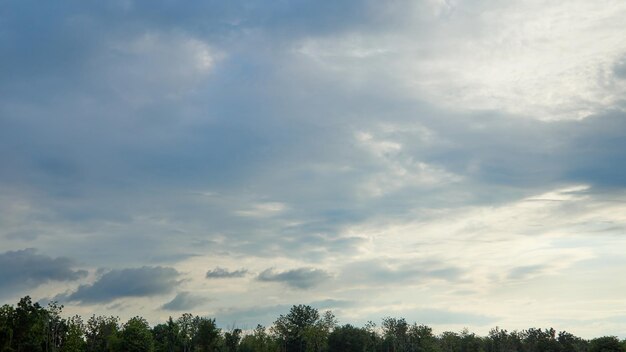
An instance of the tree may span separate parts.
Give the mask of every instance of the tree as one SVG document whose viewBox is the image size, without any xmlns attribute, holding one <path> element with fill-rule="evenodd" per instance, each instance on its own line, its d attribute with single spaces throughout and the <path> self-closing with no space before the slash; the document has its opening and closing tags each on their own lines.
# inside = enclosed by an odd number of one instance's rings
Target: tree
<svg viewBox="0 0 626 352">
<path fill-rule="evenodd" d="M 196 316 L 194 319 L 195 330 L 195 334 L 193 338 L 193 344 L 195 348 L 195 351 L 206 352 L 211 352 L 216 351 L 217 347 L 219 344 L 220 334 L 220 330 L 215 323 L 215 319 L 204 318 Z"/>
<path fill-rule="evenodd" d="M 278 344 L 276 340 L 266 333 L 265 327 L 261 325 L 257 325 L 252 334 L 244 336 L 241 341 L 239 345 L 239 352 L 274 352 L 278 350 Z"/>
<path fill-rule="evenodd" d="M 436 339 L 432 332 L 432 328 L 422 324 L 421 325 L 413 324 L 408 329 L 407 336 L 407 340 L 406 344 L 404 348 L 408 351 L 412 351 L 429 352 L 438 351 L 438 347 Z M 463 346 L 463 340 L 461 337 L 461 346 Z"/>
<path fill-rule="evenodd" d="M 77 315 L 66 320 L 66 327 L 65 334 L 61 348 L 61 352 L 80 352 L 85 351 L 86 347 L 86 343 L 84 339 L 85 331 L 85 326 L 80 316 Z"/>
<path fill-rule="evenodd" d="M 181 342 L 183 347 L 182 352 L 190 352 L 192 348 L 193 337 L 195 336 L 196 332 L 196 326 L 194 323 L 194 318 L 192 314 L 188 313 L 184 313 L 181 317 L 178 318 L 176 322 L 179 327 L 180 335 Z"/>
<path fill-rule="evenodd" d="M 237 328 L 236 328 L 231 332 L 226 332 L 224 335 L 224 342 L 226 349 L 227 352 L 237 352 L 238 350 L 239 342 L 240 344 L 242 330 Z"/>
<path fill-rule="evenodd" d="M 503 330 L 496 327 L 490 331 L 488 336 L 485 340 L 485 350 L 488 352 L 515 352 L 522 351 L 522 343 L 521 338 L 519 333 L 515 331 L 510 333 L 507 332 L 507 330 Z"/>
<path fill-rule="evenodd" d="M 13 307 L 9 305 L 5 304 L 0 309 L 0 352 L 11 351 L 11 346 L 13 339 L 13 331 L 14 323 L 13 321 L 15 312 Z"/>
<path fill-rule="evenodd" d="M 405 351 L 408 340 L 407 331 L 408 333 L 409 326 L 404 318 L 397 318 L 387 317 L 382 319 L 383 345 L 383 349 L 390 352 Z"/>
<path fill-rule="evenodd" d="M 370 332 L 363 328 L 358 328 L 348 324 L 336 328 L 328 335 L 328 352 L 362 352 L 368 350 L 370 339 Z"/>
<path fill-rule="evenodd" d="M 155 342 L 155 350 L 158 352 L 173 352 L 181 350 L 183 347 L 179 324 L 173 320 L 170 316 L 168 320 L 165 324 L 159 324 L 154 327 L 152 331 Z"/>
<path fill-rule="evenodd" d="M 117 346 L 118 342 L 119 324 L 118 326 L 119 318 L 111 316 L 109 317 L 98 316 L 92 315 L 88 320 L 86 326 L 85 333 L 87 349 L 88 352 L 113 352 Z"/>
<path fill-rule="evenodd" d="M 560 352 L 560 346 L 556 338 L 556 331 L 552 328 L 543 330 L 534 328 L 531 328 L 522 332 L 523 340 L 523 347 L 524 351 L 531 352 Z"/>
<path fill-rule="evenodd" d="M 46 327 L 45 321 L 47 316 L 46 310 L 37 303 L 33 303 L 29 296 L 24 296 L 19 302 L 13 316 L 13 347 L 18 352 L 39 352 L 43 351 L 45 347 Z"/>
<path fill-rule="evenodd" d="M 624 349 L 618 338 L 614 336 L 605 336 L 603 337 L 595 338 L 590 341 L 589 346 L 589 352 L 624 352 Z"/>
<path fill-rule="evenodd" d="M 454 332 L 447 331 L 440 334 L 438 340 L 441 351 L 452 352 L 461 352 L 461 338 L 458 334 Z"/>
<path fill-rule="evenodd" d="M 144 318 L 138 316 L 130 319 L 125 323 L 121 332 L 121 337 L 119 343 L 120 350 L 126 352 L 150 352 L 154 351 L 154 343 L 150 327 L 148 323 Z"/>
<path fill-rule="evenodd" d="M 557 340 L 561 348 L 561 352 L 586 352 L 588 348 L 588 342 L 583 339 L 565 331 L 561 331 L 558 335 Z"/>
<path fill-rule="evenodd" d="M 287 352 L 304 352 L 307 350 L 305 334 L 307 330 L 312 329 L 320 317 L 318 310 L 307 305 L 294 305 L 286 316 L 280 315 L 278 319 L 274 322 L 274 326 L 272 327 L 272 331 L 277 337 L 281 344 L 281 350 Z"/>
<path fill-rule="evenodd" d="M 63 305 L 59 305 L 55 300 L 48 303 L 47 311 L 45 309 L 44 320 L 44 328 L 46 333 L 45 338 L 45 352 L 52 352 L 56 351 L 60 348 L 66 328 L 66 321 L 61 316 Z"/>
<path fill-rule="evenodd" d="M 325 311 L 321 318 L 320 318 L 312 325 L 305 328 L 303 334 L 307 352 L 320 352 L 327 349 L 327 340 L 329 335 L 337 325 L 337 320 L 331 311 Z"/>
</svg>

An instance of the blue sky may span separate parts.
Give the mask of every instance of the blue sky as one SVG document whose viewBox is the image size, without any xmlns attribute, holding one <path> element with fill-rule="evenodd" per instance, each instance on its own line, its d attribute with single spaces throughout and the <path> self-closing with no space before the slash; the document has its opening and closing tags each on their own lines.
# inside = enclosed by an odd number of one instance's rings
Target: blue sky
<svg viewBox="0 0 626 352">
<path fill-rule="evenodd" d="M 390 315 L 432 325 L 437 332 L 466 328 L 483 334 L 496 325 L 510 329 L 553 326 L 586 337 L 611 334 L 623 337 L 626 326 L 626 255 L 626 42 L 626 5 L 621 1 L 547 3 L 538 1 L 279 1 L 188 1 L 65 1 L 48 3 L 5 0 L 0 21 L 0 300 L 10 304 L 27 293 L 39 300 L 59 299 L 68 314 L 117 314 L 124 319 L 140 313 L 154 323 L 187 311 L 216 317 L 221 326 L 269 324 L 293 304 L 303 303 L 334 311 L 341 322 L 358 324 Z"/>
</svg>

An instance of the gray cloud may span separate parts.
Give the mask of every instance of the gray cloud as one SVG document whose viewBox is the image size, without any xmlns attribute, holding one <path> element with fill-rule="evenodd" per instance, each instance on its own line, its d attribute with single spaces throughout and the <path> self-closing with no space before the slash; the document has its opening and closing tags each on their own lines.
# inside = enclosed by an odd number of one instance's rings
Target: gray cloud
<svg viewBox="0 0 626 352">
<path fill-rule="evenodd" d="M 167 267 L 149 267 L 145 266 L 138 268 L 132 268 L 117 270 L 112 270 L 105 273 L 93 283 L 88 285 L 82 285 L 74 292 L 68 295 L 64 295 L 57 297 L 61 300 L 79 302 L 84 304 L 99 303 L 106 303 L 122 297 L 139 297 L 156 295 L 171 292 L 175 286 L 179 284 L 179 274 L 175 269 Z"/>
<path fill-rule="evenodd" d="M 238 278 L 243 277 L 248 274 L 248 269 L 242 269 L 230 271 L 228 269 L 217 267 L 213 269 L 206 272 L 206 278 L 212 279 L 227 278 Z"/>
<path fill-rule="evenodd" d="M 162 309 L 176 311 L 190 310 L 198 306 L 207 301 L 204 297 L 196 296 L 189 292 L 180 292 L 170 301 L 166 303 L 162 306 Z"/>
<path fill-rule="evenodd" d="M 0 294 L 23 289 L 30 289 L 51 281 L 73 281 L 85 277 L 88 273 L 84 270 L 77 270 L 73 269 L 75 264 L 72 260 L 62 257 L 54 258 L 37 253 L 35 249 L 23 249 L 25 250 L 9 251 L 0 254 Z"/>
<path fill-rule="evenodd" d="M 267 282 L 278 282 L 294 288 L 305 289 L 316 286 L 330 279 L 331 275 L 325 271 L 320 269 L 309 268 L 301 268 L 278 272 L 271 268 L 263 271 L 257 276 L 257 280 Z"/>
<path fill-rule="evenodd" d="M 455 281 L 461 279 L 463 272 L 460 268 L 452 266 L 444 262 L 430 261 L 399 262 L 394 260 L 384 259 L 373 259 L 371 260 L 354 262 L 345 266 L 342 271 L 342 277 L 344 282 L 370 285 L 419 283 L 428 280 L 436 279 L 450 281 Z"/>
</svg>

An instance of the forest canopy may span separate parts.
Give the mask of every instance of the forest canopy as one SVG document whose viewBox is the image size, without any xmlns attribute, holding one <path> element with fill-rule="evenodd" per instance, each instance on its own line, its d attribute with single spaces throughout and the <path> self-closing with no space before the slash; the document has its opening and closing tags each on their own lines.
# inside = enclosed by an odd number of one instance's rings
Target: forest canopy
<svg viewBox="0 0 626 352">
<path fill-rule="evenodd" d="M 604 336 L 586 340 L 565 331 L 557 331 L 552 328 L 531 328 L 520 331 L 508 331 L 495 326 L 487 336 L 479 336 L 465 329 L 459 332 L 447 331 L 436 335 L 430 326 L 407 322 L 404 318 L 384 317 L 379 325 L 369 321 L 363 328 L 347 324 L 341 325 L 331 311 L 321 312 L 309 305 L 293 305 L 289 311 L 278 317 L 270 327 L 259 325 L 254 329 L 244 331 L 235 327 L 226 331 L 218 327 L 215 319 L 186 313 L 153 326 L 140 316 L 136 316 L 125 322 L 114 316 L 92 316 L 85 320 L 80 316 L 62 317 L 63 306 L 51 301 L 45 308 L 27 296 L 19 300 L 16 306 L 6 304 L 0 307 L 0 352 L 140 352 L 193 352 L 197 351 L 230 352 L 419 352 L 626 352 L 626 340 L 620 341 L 616 336 Z"/>
</svg>

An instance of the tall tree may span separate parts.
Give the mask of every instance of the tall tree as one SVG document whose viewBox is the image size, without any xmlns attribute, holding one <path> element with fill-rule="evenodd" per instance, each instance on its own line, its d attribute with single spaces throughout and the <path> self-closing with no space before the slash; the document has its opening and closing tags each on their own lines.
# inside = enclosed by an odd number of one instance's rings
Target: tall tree
<svg viewBox="0 0 626 352">
<path fill-rule="evenodd" d="M 624 349 L 618 338 L 614 336 L 605 336 L 603 337 L 595 338 L 590 341 L 589 346 L 589 352 L 624 352 Z"/>
<path fill-rule="evenodd" d="M 220 330 L 215 323 L 215 319 L 211 319 L 197 316 L 194 318 L 195 334 L 193 338 L 194 351 L 205 352 L 211 352 L 216 351 L 220 341 Z"/>
<path fill-rule="evenodd" d="M 13 348 L 18 352 L 41 352 L 45 350 L 46 324 L 47 312 L 37 303 L 33 303 L 30 296 L 24 296 L 18 303 L 14 313 L 13 324 L 14 322 L 13 335 Z"/>
<path fill-rule="evenodd" d="M 193 345 L 193 338 L 196 333 L 196 324 L 194 324 L 194 318 L 192 314 L 188 313 L 183 313 L 176 321 L 179 327 L 181 343 L 183 348 L 182 351 L 185 352 L 191 352 Z"/>
<path fill-rule="evenodd" d="M 252 334 L 246 335 L 242 339 L 239 346 L 239 352 L 276 352 L 279 348 L 279 343 L 271 335 L 267 334 L 265 327 L 261 325 L 257 325 Z"/>
<path fill-rule="evenodd" d="M 119 322 L 119 318 L 111 316 L 110 317 L 98 316 L 92 315 L 88 320 L 86 326 L 85 333 L 87 349 L 87 352 L 114 352 L 118 344 Z"/>
<path fill-rule="evenodd" d="M 349 324 L 347 324 L 336 328 L 328 335 L 328 352 L 356 352 L 371 351 L 369 343 L 370 335 L 366 329 L 355 327 Z"/>
<path fill-rule="evenodd" d="M 288 315 L 281 315 L 274 323 L 272 330 L 281 343 L 281 350 L 288 352 L 304 352 L 307 350 L 305 334 L 307 330 L 311 329 L 320 318 L 318 310 L 307 305 L 293 305 Z"/>
<path fill-rule="evenodd" d="M 165 324 L 160 324 L 156 325 L 153 329 L 153 335 L 155 342 L 155 350 L 158 352 L 173 352 L 180 351 L 183 347 L 179 324 L 171 318 L 170 316 Z"/>
<path fill-rule="evenodd" d="M 66 320 L 66 328 L 61 349 L 62 352 L 82 352 L 86 350 L 86 343 L 84 339 L 85 331 L 85 326 L 80 316 L 76 315 Z"/>
<path fill-rule="evenodd" d="M 130 319 L 124 325 L 120 335 L 119 350 L 126 352 L 154 352 L 154 343 L 150 327 L 146 320 L 143 318 L 138 316 Z"/>
<path fill-rule="evenodd" d="M 236 328 L 229 332 L 225 332 L 224 337 L 224 341 L 226 352 L 237 352 L 238 350 L 239 342 L 240 344 L 242 330 L 237 328 Z"/>
<path fill-rule="evenodd" d="M 385 317 L 382 322 L 383 342 L 383 347 L 386 351 L 395 352 L 404 351 L 408 341 L 407 333 L 409 328 L 408 324 L 404 318 Z"/>
</svg>

